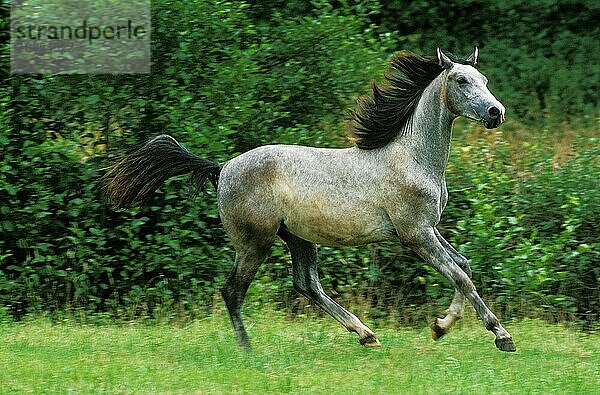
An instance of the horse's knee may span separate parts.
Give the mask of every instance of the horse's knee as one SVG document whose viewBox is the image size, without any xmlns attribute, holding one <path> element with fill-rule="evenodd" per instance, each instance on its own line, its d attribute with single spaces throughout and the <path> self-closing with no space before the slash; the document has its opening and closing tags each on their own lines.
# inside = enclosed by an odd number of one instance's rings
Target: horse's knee
<svg viewBox="0 0 600 395">
<path fill-rule="evenodd" d="M 451 275 L 451 280 L 454 282 L 455 288 L 462 292 L 465 295 L 472 292 L 476 292 L 476 288 L 470 278 L 471 277 L 468 272 L 467 274 L 465 271 L 461 272 L 453 272 Z"/>
<path fill-rule="evenodd" d="M 317 285 L 312 283 L 307 284 L 304 280 L 294 281 L 294 289 L 299 293 L 311 300 L 315 301 L 321 298 L 321 294 L 322 292 L 321 288 Z"/>
<path fill-rule="evenodd" d="M 456 251 L 454 254 L 451 254 L 453 260 L 467 275 L 470 279 L 472 276 L 472 272 L 471 268 L 469 264 L 469 259 L 464 256 Z"/>
<path fill-rule="evenodd" d="M 469 264 L 467 259 L 463 257 L 464 259 L 464 264 L 463 262 L 460 266 L 465 273 L 469 278 L 472 278 L 472 270 Z"/>
<path fill-rule="evenodd" d="M 314 300 L 320 296 L 318 290 L 314 289 L 314 288 L 303 283 L 299 283 L 301 284 L 294 284 L 294 288 L 296 291 L 304 296 L 309 299 Z"/>
</svg>

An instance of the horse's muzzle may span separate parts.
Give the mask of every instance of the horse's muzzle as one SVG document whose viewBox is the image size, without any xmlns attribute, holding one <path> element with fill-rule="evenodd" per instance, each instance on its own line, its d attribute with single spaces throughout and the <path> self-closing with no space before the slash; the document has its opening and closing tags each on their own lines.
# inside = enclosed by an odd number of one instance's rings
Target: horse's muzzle
<svg viewBox="0 0 600 395">
<path fill-rule="evenodd" d="M 505 118 L 505 110 L 502 105 L 498 106 L 493 105 L 487 108 L 486 114 L 483 118 L 483 123 L 486 128 L 491 129 L 498 127 L 502 124 Z"/>
</svg>

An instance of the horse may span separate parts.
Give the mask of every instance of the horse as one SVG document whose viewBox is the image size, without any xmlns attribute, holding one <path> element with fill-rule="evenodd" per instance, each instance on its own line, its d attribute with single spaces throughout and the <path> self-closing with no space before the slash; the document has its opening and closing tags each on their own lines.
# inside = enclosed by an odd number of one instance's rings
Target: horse
<svg viewBox="0 0 600 395">
<path fill-rule="evenodd" d="M 471 303 L 485 327 L 495 335 L 495 345 L 502 351 L 515 351 L 516 347 L 510 335 L 480 297 L 471 279 L 472 273 L 468 260 L 444 239 L 436 227 L 448 200 L 445 171 L 449 156 L 453 121 L 460 116 L 482 123 L 488 129 L 497 128 L 505 119 L 505 108 L 487 88 L 487 78 L 477 69 L 478 47 L 464 60 L 438 49 L 436 57 L 424 57 L 408 52 L 400 52 L 393 57 L 383 83 L 372 82 L 370 92 L 357 100 L 357 108 L 351 112 L 350 129 L 355 144 L 349 148 L 321 148 L 293 145 L 266 145 L 248 151 L 221 164 L 201 158 L 185 149 L 172 136 L 160 135 L 110 167 L 102 179 L 107 196 L 116 209 L 147 199 L 167 178 L 191 172 L 194 183 L 201 188 L 209 179 L 217 190 L 219 216 L 236 252 L 234 265 L 221 291 L 240 348 L 250 349 L 250 342 L 242 320 L 242 307 L 248 287 L 277 237 L 285 242 L 291 255 L 294 288 L 338 321 L 349 331 L 358 334 L 360 345 L 379 346 L 380 342 L 375 333 L 325 292 L 320 283 L 317 268 L 317 244 L 328 246 L 355 246 L 384 241 L 396 241 L 410 248 L 448 280 L 455 287 L 455 294 L 444 318 L 437 318 L 431 326 L 433 340 L 440 339 L 462 317 L 466 300 Z"/>
</svg>

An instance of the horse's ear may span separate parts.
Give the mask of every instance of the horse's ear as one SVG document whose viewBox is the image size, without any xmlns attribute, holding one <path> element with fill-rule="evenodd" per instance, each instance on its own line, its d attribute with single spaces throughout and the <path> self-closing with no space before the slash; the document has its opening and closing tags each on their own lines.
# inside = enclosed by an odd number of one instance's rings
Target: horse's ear
<svg viewBox="0 0 600 395">
<path fill-rule="evenodd" d="M 438 46 L 437 51 L 437 55 L 439 64 L 446 69 L 448 69 L 452 68 L 454 64 L 450 58 L 444 54 L 440 48 Z"/>
<path fill-rule="evenodd" d="M 474 67 L 475 66 L 477 65 L 479 51 L 478 47 L 475 47 L 473 53 L 466 59 L 467 63 Z"/>
</svg>

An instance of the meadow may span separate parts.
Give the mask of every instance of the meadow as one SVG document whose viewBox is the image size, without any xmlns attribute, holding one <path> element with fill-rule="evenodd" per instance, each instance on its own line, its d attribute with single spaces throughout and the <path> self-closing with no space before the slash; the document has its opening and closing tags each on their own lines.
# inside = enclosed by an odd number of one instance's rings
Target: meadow
<svg viewBox="0 0 600 395">
<path fill-rule="evenodd" d="M 354 336 L 328 318 L 305 316 L 290 319 L 277 312 L 265 311 L 260 314 L 252 314 L 247 321 L 255 351 L 248 353 L 237 350 L 227 315 L 217 313 L 206 319 L 177 324 L 150 324 L 137 321 L 114 324 L 83 324 L 68 320 L 53 322 L 40 318 L 17 323 L 0 323 L 0 393 L 120 394 L 181 393 L 223 394 L 229 393 L 418 394 L 438 393 L 469 394 L 589 394 L 600 393 L 600 343 L 596 334 L 578 332 L 563 326 L 546 324 L 536 319 L 506 323 L 518 346 L 516 353 L 504 353 L 495 349 L 492 336 L 470 315 L 442 340 L 435 342 L 429 337 L 429 330 L 399 327 L 376 328 L 383 345 L 379 348 L 362 348 Z"/>
</svg>

